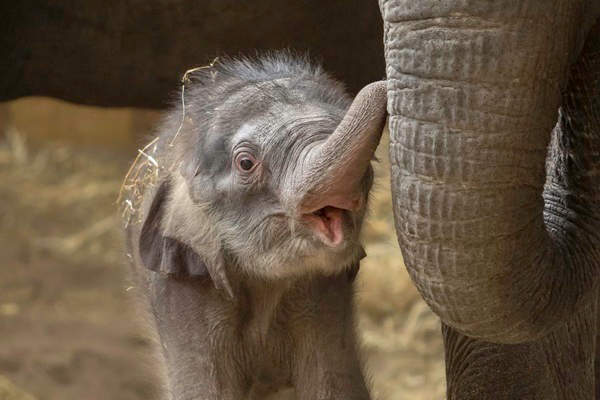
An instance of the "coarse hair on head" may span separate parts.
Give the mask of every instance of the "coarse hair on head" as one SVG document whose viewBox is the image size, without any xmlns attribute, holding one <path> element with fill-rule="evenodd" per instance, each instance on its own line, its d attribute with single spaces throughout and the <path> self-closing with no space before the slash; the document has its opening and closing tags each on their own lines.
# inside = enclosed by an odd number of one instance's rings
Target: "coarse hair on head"
<svg viewBox="0 0 600 400">
<path fill-rule="evenodd" d="M 298 53 L 288 49 L 275 51 L 257 52 L 252 56 L 219 56 L 210 66 L 196 70 L 189 75 L 190 83 L 185 85 L 190 97 L 200 98 L 198 91 L 202 91 L 202 97 L 207 100 L 207 107 L 216 102 L 221 102 L 224 96 L 232 92 L 238 91 L 246 86 L 253 86 L 259 88 L 263 83 L 272 82 L 276 87 L 269 87 L 269 94 L 276 97 L 277 101 L 295 102 L 293 101 L 316 102 L 346 108 L 351 100 L 343 84 L 333 78 L 325 72 L 320 64 L 311 60 L 307 53 Z M 303 95 L 302 99 L 295 98 L 293 94 L 294 88 L 301 88 Z M 285 81 L 286 85 L 277 85 L 277 81 Z"/>
</svg>

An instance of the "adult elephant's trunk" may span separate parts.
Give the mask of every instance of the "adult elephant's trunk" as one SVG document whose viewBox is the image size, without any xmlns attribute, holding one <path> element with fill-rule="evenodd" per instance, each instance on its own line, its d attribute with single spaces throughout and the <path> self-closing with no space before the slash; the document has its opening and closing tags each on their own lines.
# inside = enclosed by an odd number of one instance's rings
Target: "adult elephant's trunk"
<svg viewBox="0 0 600 400">
<path fill-rule="evenodd" d="M 598 100 L 577 91 L 583 86 L 591 88 L 600 99 L 600 77 L 588 63 L 595 62 L 596 71 L 600 70 L 598 43 L 586 43 L 586 59 L 569 68 L 581 47 L 581 24 L 588 9 L 578 1 L 437 1 L 379 1 L 384 19 L 390 121 L 393 198 L 397 232 L 407 268 L 422 295 L 444 322 L 465 334 L 491 341 L 516 343 L 542 336 L 585 304 L 598 285 L 600 252 L 600 228 L 598 208 L 600 135 L 598 116 L 588 110 L 600 107 Z M 548 144 L 562 101 L 562 110 L 548 158 L 548 178 L 545 167 Z M 600 37 L 599 25 L 589 37 Z"/>
</svg>

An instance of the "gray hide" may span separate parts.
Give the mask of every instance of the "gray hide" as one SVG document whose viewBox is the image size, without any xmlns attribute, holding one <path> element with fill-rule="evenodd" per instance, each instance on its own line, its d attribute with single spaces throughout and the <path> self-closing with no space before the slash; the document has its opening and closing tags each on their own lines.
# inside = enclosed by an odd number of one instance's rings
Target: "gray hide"
<svg viewBox="0 0 600 400">
<path fill-rule="evenodd" d="M 384 19 L 393 177 L 392 185 L 396 228 L 406 266 L 420 293 L 443 322 L 449 399 L 492 399 L 587 400 L 600 399 L 598 293 L 600 282 L 600 8 L 599 0 L 461 0 L 379 0 Z"/>
</svg>

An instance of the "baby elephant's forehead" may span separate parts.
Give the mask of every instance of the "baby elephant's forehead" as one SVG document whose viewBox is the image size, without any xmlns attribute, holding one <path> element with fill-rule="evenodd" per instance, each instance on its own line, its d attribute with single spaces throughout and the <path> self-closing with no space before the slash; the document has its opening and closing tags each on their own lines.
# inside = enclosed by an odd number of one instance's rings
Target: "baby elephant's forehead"
<svg viewBox="0 0 600 400">
<path fill-rule="evenodd" d="M 333 132 L 341 119 L 341 114 L 317 105 L 288 105 L 278 104 L 265 113 L 242 124 L 232 137 L 232 144 L 243 142 L 251 142 L 266 149 L 275 145 L 280 145 L 286 142 L 300 140 L 309 137 L 325 135 Z"/>
<path fill-rule="evenodd" d="M 231 140 L 233 144 L 247 141 L 252 140 L 257 138 L 257 124 L 254 120 L 253 122 L 246 122 L 236 131 Z"/>
</svg>

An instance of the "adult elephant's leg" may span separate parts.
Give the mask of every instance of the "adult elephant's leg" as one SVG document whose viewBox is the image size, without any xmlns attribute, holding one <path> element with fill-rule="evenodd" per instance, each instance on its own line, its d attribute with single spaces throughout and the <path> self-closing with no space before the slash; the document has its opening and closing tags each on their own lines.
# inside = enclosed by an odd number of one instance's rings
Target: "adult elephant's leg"
<svg viewBox="0 0 600 400">
<path fill-rule="evenodd" d="M 397 231 L 407 268 L 421 294 L 446 325 L 448 379 L 452 390 L 463 384 L 455 398 L 520 398 L 527 399 L 550 398 L 545 385 L 558 389 L 558 398 L 589 399 L 593 392 L 594 310 L 600 274 L 600 214 L 597 201 L 600 188 L 600 138 L 598 127 L 600 83 L 589 64 L 595 62 L 593 43 L 586 43 L 585 58 L 569 71 L 581 48 L 581 24 L 588 9 L 583 1 L 419 1 L 380 1 L 384 19 L 390 119 L 393 197 Z M 548 161 L 548 177 L 545 168 L 548 142 L 560 105 L 562 109 Z M 498 379 L 510 377 L 505 387 Z"/>
<path fill-rule="evenodd" d="M 498 344 L 468 337 L 445 325 L 442 329 L 446 351 L 447 391 L 447 400 L 476 400 L 483 399 L 506 400 L 520 399 L 527 400 L 559 400 L 572 399 L 593 400 L 595 391 L 594 362 L 595 355 L 593 351 L 596 334 L 594 327 L 596 323 L 596 305 L 591 303 L 566 324 L 544 338 L 529 343 L 519 344 Z"/>
<path fill-rule="evenodd" d="M 549 164 L 547 187 L 545 191 L 545 197 L 552 192 L 552 186 L 567 187 L 579 187 L 578 198 L 588 198 L 597 213 L 600 208 L 600 197 L 597 192 L 600 160 L 600 17 L 596 23 L 592 26 L 577 62 L 571 67 L 567 89 L 563 95 L 560 118 L 553 136 L 550 158 L 555 162 Z M 600 286 L 595 292 L 590 311 L 592 330 L 597 338 L 590 348 L 595 359 L 592 363 L 592 369 L 595 380 L 595 396 L 591 397 L 600 400 Z M 594 261 L 597 267 L 600 261 L 597 257 Z M 600 3 L 595 3 L 596 9 L 600 9 Z"/>
</svg>

